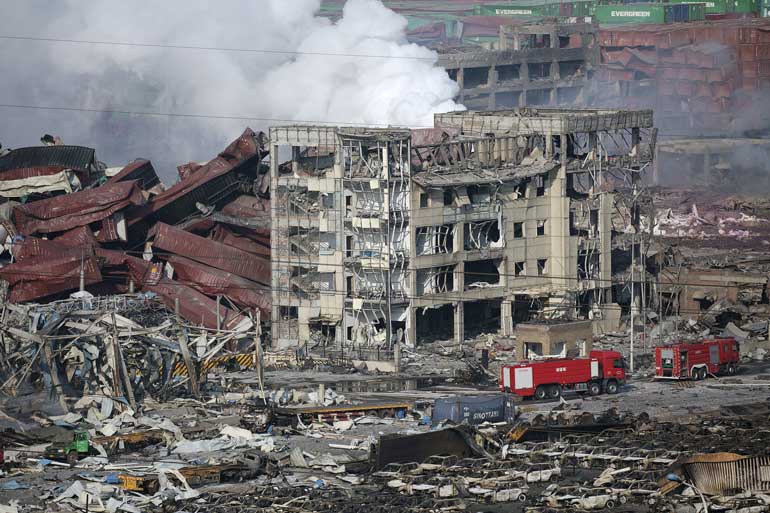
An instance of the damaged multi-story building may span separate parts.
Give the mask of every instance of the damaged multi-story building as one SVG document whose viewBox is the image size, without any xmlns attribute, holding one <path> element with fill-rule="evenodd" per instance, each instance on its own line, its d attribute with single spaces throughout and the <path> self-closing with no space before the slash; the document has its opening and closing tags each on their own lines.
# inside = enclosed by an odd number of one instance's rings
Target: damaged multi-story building
<svg viewBox="0 0 770 513">
<path fill-rule="evenodd" d="M 435 128 L 418 130 L 304 126 L 273 127 L 270 134 L 272 209 L 272 338 L 276 347 L 313 346 L 386 351 L 396 340 L 409 346 L 438 337 L 460 340 L 486 329 L 512 335 L 514 324 L 538 314 L 553 317 L 586 318 L 601 314 L 601 306 L 611 302 L 611 245 L 614 199 L 608 179 L 619 171 L 634 177 L 650 163 L 655 137 L 651 111 L 523 109 L 507 111 L 459 112 L 436 115 Z M 291 154 L 291 160 L 282 164 L 280 156 Z"/>
<path fill-rule="evenodd" d="M 590 84 L 591 73 L 599 58 L 598 47 L 595 43 L 597 27 L 589 23 L 556 23 L 552 22 L 521 25 L 500 25 L 499 30 L 499 43 L 495 50 L 481 50 L 475 46 L 467 46 L 440 48 L 439 63 L 460 86 L 459 101 L 471 109 L 488 110 L 529 106 L 571 106 L 587 104 L 586 90 Z"/>
</svg>

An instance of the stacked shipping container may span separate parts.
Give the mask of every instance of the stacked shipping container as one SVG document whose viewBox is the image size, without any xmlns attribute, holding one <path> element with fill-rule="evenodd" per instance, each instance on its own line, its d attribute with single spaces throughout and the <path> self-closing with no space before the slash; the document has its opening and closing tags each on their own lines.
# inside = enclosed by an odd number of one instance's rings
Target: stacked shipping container
<svg viewBox="0 0 770 513">
<path fill-rule="evenodd" d="M 756 90 L 770 88 L 770 19 L 746 19 L 671 25 L 605 28 L 600 31 L 601 63 L 596 69 L 597 92 L 602 94 L 603 105 L 656 108 L 656 123 L 661 127 L 691 129 L 724 129 L 731 118 L 730 113 L 748 106 L 743 102 L 756 101 L 750 93 Z"/>
</svg>

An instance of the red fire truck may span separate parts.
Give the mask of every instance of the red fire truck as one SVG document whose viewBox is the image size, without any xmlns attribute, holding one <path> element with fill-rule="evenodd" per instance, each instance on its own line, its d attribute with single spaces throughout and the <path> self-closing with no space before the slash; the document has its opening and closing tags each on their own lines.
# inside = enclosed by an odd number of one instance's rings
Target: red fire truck
<svg viewBox="0 0 770 513">
<path fill-rule="evenodd" d="M 738 342 L 733 338 L 717 338 L 694 343 L 681 342 L 674 345 L 655 347 L 655 363 L 656 379 L 689 379 L 700 380 L 704 379 L 710 374 L 715 375 L 720 374 L 733 375 L 737 372 L 740 356 Z"/>
<path fill-rule="evenodd" d="M 558 398 L 564 391 L 589 392 L 593 396 L 605 392 L 609 394 L 617 393 L 619 386 L 625 383 L 626 379 L 624 359 L 620 353 L 615 351 L 591 351 L 588 358 L 569 358 L 547 359 L 536 361 L 524 361 L 509 365 L 504 365 L 501 369 L 500 390 L 524 397 L 533 397 L 537 399 Z"/>
</svg>

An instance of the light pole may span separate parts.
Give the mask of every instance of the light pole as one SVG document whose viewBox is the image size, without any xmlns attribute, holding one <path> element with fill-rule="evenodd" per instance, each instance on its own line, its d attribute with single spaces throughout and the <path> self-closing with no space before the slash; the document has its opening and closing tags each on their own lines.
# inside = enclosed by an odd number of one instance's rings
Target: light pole
<svg viewBox="0 0 770 513">
<path fill-rule="evenodd" d="M 666 479 L 672 482 L 680 483 L 690 488 L 696 492 L 700 496 L 703 506 L 703 512 L 708 513 L 709 507 L 705 497 L 703 493 L 693 484 L 686 481 L 682 478 L 676 474 L 671 473 L 666 476 Z"/>
</svg>

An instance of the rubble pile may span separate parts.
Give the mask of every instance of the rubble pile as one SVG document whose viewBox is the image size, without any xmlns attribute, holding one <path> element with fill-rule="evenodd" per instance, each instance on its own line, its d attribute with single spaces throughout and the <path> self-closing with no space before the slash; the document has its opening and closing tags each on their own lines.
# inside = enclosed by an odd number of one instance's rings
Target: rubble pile
<svg viewBox="0 0 770 513">
<path fill-rule="evenodd" d="M 243 312 L 269 312 L 270 250 L 269 213 L 269 175 L 262 161 L 267 155 L 265 135 L 248 129 L 214 159 L 205 164 L 190 163 L 179 167 L 180 181 L 165 191 L 150 161 L 140 159 L 120 169 L 109 169 L 96 160 L 93 149 L 59 145 L 11 150 L 0 157 L 0 194 L 5 200 L 1 214 L 4 264 L 0 276 L 8 284 L 7 299 L 12 303 L 60 299 L 87 286 L 100 295 L 139 291 L 155 293 L 169 309 L 178 311 L 188 322 L 211 329 L 241 329 L 249 322 Z"/>
<path fill-rule="evenodd" d="M 267 155 L 265 135 L 248 129 L 214 159 L 204 164 L 190 163 L 179 167 L 179 182 L 165 190 L 149 160 L 137 160 L 121 168 L 107 168 L 95 159 L 95 150 L 59 144 L 6 151 L 0 158 L 0 194 L 5 201 L 0 209 L 0 238 L 2 242 L 0 277 L 4 286 L 0 352 L 2 392 L 15 394 L 25 383 L 75 397 L 88 394 L 128 398 L 133 408 L 147 395 L 160 399 L 187 389 L 199 395 L 197 377 L 190 378 L 189 367 L 200 362 L 204 370 L 220 362 L 213 357 L 249 353 L 240 364 L 248 364 L 261 337 L 260 320 L 270 315 L 270 263 L 269 174 L 262 162 Z"/>
</svg>

